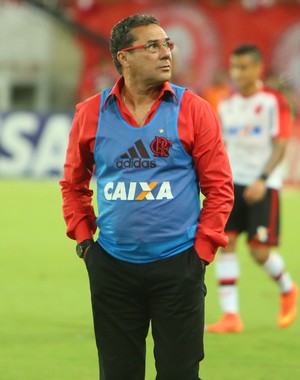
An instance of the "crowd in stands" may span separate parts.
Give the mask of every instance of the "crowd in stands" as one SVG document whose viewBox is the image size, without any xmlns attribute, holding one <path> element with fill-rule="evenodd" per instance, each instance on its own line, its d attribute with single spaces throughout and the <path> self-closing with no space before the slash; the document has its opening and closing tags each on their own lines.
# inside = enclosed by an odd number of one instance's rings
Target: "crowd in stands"
<svg viewBox="0 0 300 380">
<path fill-rule="evenodd" d="M 25 0 L 7 0 L 7 2 L 18 4 L 25 3 L 42 7 L 46 7 L 53 12 L 64 13 L 66 17 L 94 32 L 96 37 L 99 32 L 95 23 L 95 17 L 101 16 L 101 10 L 108 6 L 136 4 L 142 7 L 169 4 L 188 4 L 207 5 L 213 7 L 225 7 L 231 3 L 240 3 L 247 11 L 253 11 L 274 6 L 279 4 L 300 5 L 300 0 Z M 116 70 L 112 64 L 110 55 L 108 49 L 108 35 L 99 35 L 107 43 L 89 50 L 89 56 L 85 60 L 78 92 L 74 100 L 80 101 L 113 84 L 117 78 Z M 266 84 L 283 92 L 288 100 L 295 120 L 300 119 L 300 109 L 299 94 L 294 91 L 293 86 L 293 79 L 287 75 L 270 71 L 266 76 Z M 215 110 L 220 99 L 227 95 L 232 89 L 226 73 L 226 68 L 220 67 L 215 74 L 211 84 L 199 94 L 205 98 L 212 104 Z M 86 37 L 78 35 L 78 40 L 80 44 Z M 176 80 L 181 84 L 180 74 L 176 73 Z M 86 45 L 82 43 L 82 49 L 84 50 Z"/>
<path fill-rule="evenodd" d="M 240 2 L 245 9 L 252 11 L 261 8 L 267 8 L 277 4 L 300 4 L 300 0 L 29 0 L 24 2 L 38 3 L 54 9 L 59 9 L 78 10 L 82 12 L 89 12 L 101 5 L 110 5 L 126 3 L 131 3 L 129 2 L 145 5 L 161 5 L 171 3 L 184 3 L 197 4 L 206 3 L 216 7 L 220 7 L 228 5 L 231 2 Z M 7 0 L 14 3 L 22 3 L 22 0 Z"/>
</svg>

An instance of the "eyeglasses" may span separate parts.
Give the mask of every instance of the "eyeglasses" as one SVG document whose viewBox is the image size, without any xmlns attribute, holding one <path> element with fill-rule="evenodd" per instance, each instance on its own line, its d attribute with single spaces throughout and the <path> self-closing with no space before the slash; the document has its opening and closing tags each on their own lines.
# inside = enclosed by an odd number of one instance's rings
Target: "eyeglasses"
<svg viewBox="0 0 300 380">
<path fill-rule="evenodd" d="M 169 40 L 162 42 L 158 41 L 154 41 L 148 42 L 145 44 L 133 46 L 126 48 L 121 49 L 121 51 L 129 51 L 139 49 L 144 49 L 149 52 L 152 53 L 156 53 L 160 50 L 161 46 L 162 46 L 168 50 L 170 51 L 173 50 L 174 46 L 174 42 L 173 42 Z"/>
</svg>

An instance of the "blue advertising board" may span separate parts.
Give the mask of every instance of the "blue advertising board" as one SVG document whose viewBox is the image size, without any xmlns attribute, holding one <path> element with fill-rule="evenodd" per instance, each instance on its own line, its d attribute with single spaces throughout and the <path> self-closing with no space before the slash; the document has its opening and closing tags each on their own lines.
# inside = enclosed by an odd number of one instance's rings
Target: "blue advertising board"
<svg viewBox="0 0 300 380">
<path fill-rule="evenodd" d="M 41 114 L 25 111 L 3 113 L 0 115 L 0 177 L 19 177 L 23 176 L 36 177 L 61 176 L 62 174 L 71 123 L 73 116 L 71 113 L 53 113 Z"/>
</svg>

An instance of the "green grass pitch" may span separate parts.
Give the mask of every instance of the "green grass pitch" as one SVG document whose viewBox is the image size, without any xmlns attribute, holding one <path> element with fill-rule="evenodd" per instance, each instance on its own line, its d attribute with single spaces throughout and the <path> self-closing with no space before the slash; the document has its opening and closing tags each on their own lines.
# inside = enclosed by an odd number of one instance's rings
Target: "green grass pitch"
<svg viewBox="0 0 300 380">
<path fill-rule="evenodd" d="M 33 181 L 1 179 L 0 184 L 1 193 L 0 204 L 1 222 L 0 261 L 0 380 L 96 380 L 98 375 L 96 350 L 94 341 L 87 272 L 84 265 L 75 255 L 75 243 L 65 237 L 65 227 L 61 213 L 61 199 L 58 180 Z M 281 330 L 276 325 L 279 303 L 278 290 L 276 286 L 247 255 L 245 243 L 240 241 L 240 256 L 242 275 L 240 282 L 241 312 L 245 325 L 245 333 L 235 335 L 205 335 L 206 358 L 201 365 L 201 377 L 205 380 L 265 380 L 300 379 L 300 318 L 289 329 Z M 300 240 L 299 227 L 300 193 L 295 190 L 284 190 L 282 197 L 282 240 L 280 249 L 284 256 L 289 270 L 294 278 L 300 283 Z M 208 289 L 206 305 L 206 322 L 211 323 L 220 317 L 213 264 L 207 268 L 206 282 Z M 155 380 L 155 369 L 152 351 L 153 343 L 150 335 L 148 339 L 146 380 Z"/>
</svg>

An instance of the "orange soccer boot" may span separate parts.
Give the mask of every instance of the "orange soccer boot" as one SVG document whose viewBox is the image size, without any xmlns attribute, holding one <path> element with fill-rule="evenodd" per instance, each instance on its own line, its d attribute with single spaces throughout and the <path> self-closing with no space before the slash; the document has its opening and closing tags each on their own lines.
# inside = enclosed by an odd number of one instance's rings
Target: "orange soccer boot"
<svg viewBox="0 0 300 380">
<path fill-rule="evenodd" d="M 230 313 L 225 313 L 219 322 L 206 326 L 206 327 L 205 331 L 213 333 L 227 333 L 234 332 L 239 333 L 243 331 L 243 323 L 239 315 L 240 314 Z"/>
<path fill-rule="evenodd" d="M 294 284 L 290 292 L 281 295 L 281 307 L 278 319 L 278 326 L 282 328 L 285 328 L 292 324 L 295 320 L 297 315 L 298 290 L 298 286 Z"/>
</svg>

